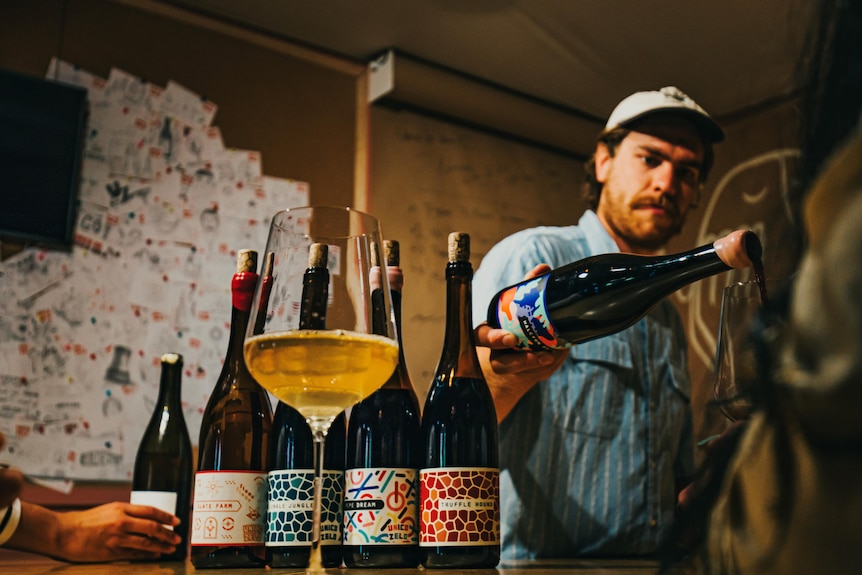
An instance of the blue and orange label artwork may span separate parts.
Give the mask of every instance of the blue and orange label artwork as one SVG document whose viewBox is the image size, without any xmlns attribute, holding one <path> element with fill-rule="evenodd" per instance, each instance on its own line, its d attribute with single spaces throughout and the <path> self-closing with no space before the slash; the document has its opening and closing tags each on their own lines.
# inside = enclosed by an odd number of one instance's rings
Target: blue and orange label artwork
<svg viewBox="0 0 862 575">
<path fill-rule="evenodd" d="M 557 336 L 556 331 L 547 314 L 545 302 L 545 288 L 549 275 L 543 275 L 512 287 L 504 291 L 500 294 L 497 312 L 497 320 L 501 328 L 513 332 L 518 338 L 518 347 L 525 349 L 544 350 L 556 349 L 570 347 L 569 343 Z"/>
<path fill-rule="evenodd" d="M 346 483 L 344 506 L 344 544 L 349 545 L 416 545 L 419 539 L 418 498 L 419 493 L 417 471 L 413 469 L 391 468 L 366 468 L 348 470 L 345 475 Z"/>
</svg>

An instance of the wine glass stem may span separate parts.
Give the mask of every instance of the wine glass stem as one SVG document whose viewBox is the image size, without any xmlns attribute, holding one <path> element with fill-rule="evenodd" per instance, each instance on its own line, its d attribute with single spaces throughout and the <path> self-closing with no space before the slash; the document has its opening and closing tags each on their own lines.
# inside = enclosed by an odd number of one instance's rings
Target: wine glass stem
<svg viewBox="0 0 862 575">
<path fill-rule="evenodd" d="M 322 502 L 322 495 L 324 484 L 323 476 L 325 443 L 330 421 L 320 421 L 311 419 L 309 423 L 312 430 L 313 438 L 314 478 L 313 522 L 312 533 L 312 542 L 309 566 L 309 573 L 319 573 L 323 572 L 322 558 L 320 546 L 321 540 Z"/>
</svg>

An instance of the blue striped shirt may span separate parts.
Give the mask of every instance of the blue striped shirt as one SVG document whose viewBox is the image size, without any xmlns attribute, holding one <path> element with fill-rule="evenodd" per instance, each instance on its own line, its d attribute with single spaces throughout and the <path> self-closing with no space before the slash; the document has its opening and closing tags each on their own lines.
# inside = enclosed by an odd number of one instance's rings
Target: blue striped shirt
<svg viewBox="0 0 862 575">
<path fill-rule="evenodd" d="M 502 547 L 504 559 L 567 557 L 591 554 L 638 555 L 654 552 L 673 521 L 676 504 L 676 477 L 690 477 L 693 470 L 693 443 L 685 335 L 679 315 L 671 302 L 664 300 L 635 325 L 619 333 L 574 346 L 564 365 L 548 380 L 537 385 L 526 393 L 500 426 Z M 478 325 L 486 317 L 488 302 L 500 288 L 516 283 L 539 262 L 554 268 L 592 255 L 620 251 L 592 211 L 585 212 L 577 226 L 532 228 L 515 234 L 498 243 L 483 259 L 473 281 L 474 322 Z"/>
</svg>

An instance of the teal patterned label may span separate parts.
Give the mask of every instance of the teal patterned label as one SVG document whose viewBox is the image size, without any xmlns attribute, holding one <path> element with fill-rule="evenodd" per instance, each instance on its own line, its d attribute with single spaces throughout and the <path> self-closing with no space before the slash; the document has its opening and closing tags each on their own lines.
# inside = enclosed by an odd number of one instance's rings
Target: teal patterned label
<svg viewBox="0 0 862 575">
<path fill-rule="evenodd" d="M 310 545 L 312 541 L 314 482 L 314 470 L 303 470 L 282 470 L 270 472 L 268 477 L 269 489 L 266 541 L 266 546 L 301 546 Z M 342 533 L 341 523 L 344 474 L 340 471 L 323 470 L 323 481 L 320 545 L 341 545 Z"/>
</svg>

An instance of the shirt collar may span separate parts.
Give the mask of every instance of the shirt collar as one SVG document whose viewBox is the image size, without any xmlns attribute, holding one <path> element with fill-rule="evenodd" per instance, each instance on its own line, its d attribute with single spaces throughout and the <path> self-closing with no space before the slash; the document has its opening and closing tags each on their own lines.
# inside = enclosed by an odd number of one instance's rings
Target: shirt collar
<svg viewBox="0 0 862 575">
<path fill-rule="evenodd" d="M 579 227 L 583 230 L 590 252 L 594 254 L 609 253 L 619 253 L 619 249 L 616 243 L 601 223 L 594 211 L 588 209 L 582 216 L 578 223 Z"/>
</svg>

